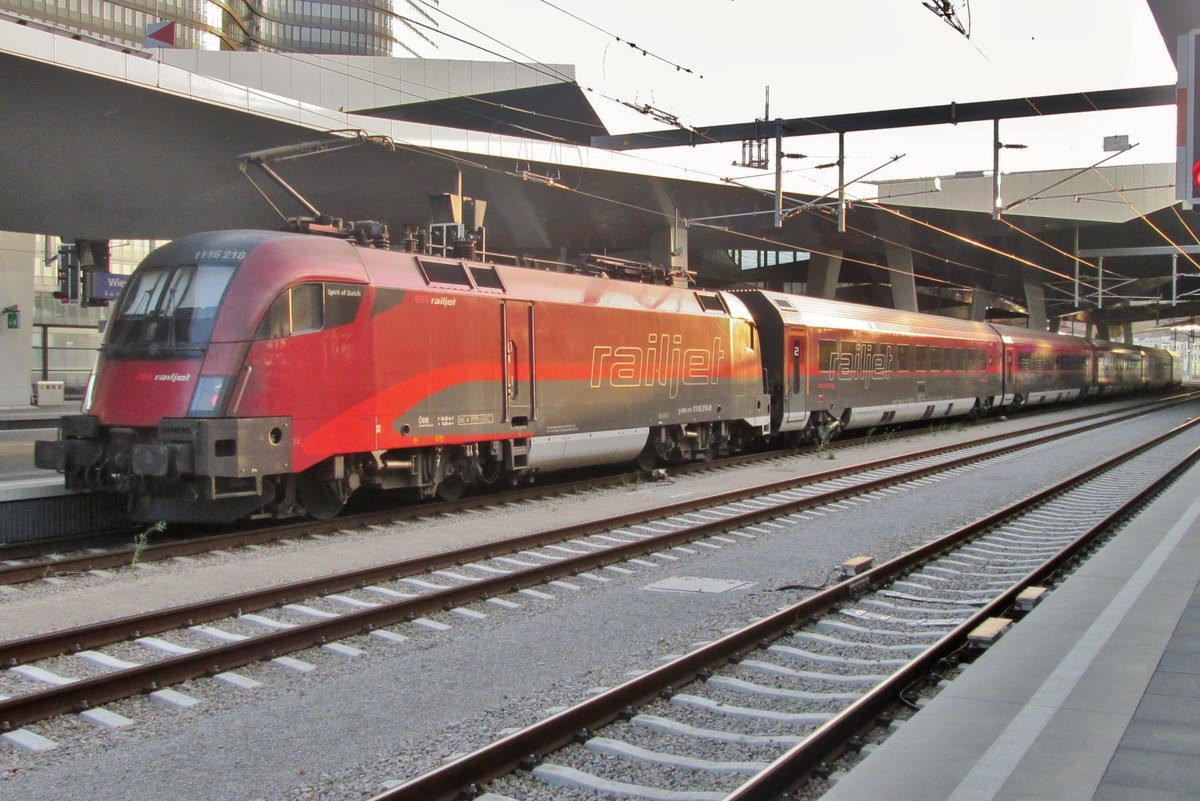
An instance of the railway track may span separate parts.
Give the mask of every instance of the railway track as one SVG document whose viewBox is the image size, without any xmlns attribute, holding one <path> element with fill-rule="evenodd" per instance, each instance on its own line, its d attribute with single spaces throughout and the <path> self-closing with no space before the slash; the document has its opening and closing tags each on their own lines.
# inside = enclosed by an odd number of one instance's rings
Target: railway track
<svg viewBox="0 0 1200 801">
<path fill-rule="evenodd" d="M 755 537 L 745 527 L 765 525 L 778 516 L 807 514 L 855 495 L 893 491 L 889 489 L 1068 435 L 1078 435 L 1104 423 L 1095 422 L 1052 434 L 1028 435 L 995 447 L 981 443 L 952 453 L 922 454 L 921 464 L 905 469 L 894 460 L 841 470 L 707 500 L 703 508 L 691 502 L 632 516 L 602 520 L 457 551 L 365 569 L 0 644 L 0 661 L 26 690 L 0 702 L 0 728 L 8 730 L 61 713 L 92 710 L 115 699 L 166 688 L 192 678 L 215 675 L 236 683 L 234 668 L 263 659 L 277 659 L 311 646 L 337 647 L 339 639 L 364 632 L 377 639 L 393 641 L 405 637 L 387 627 L 410 623 L 427 625 L 425 616 L 450 609 L 468 615 L 467 603 L 482 602 L 504 607 L 506 593 L 538 594 L 536 587 L 550 581 L 567 588 L 605 582 L 604 570 L 629 572 L 617 564 L 623 560 L 674 559 L 668 549 L 719 547 Z M 118 657 L 94 649 L 115 645 L 123 655 Z M 64 676 L 56 672 L 64 661 L 73 666 Z M 256 614 L 274 606 L 271 616 Z M 154 636 L 174 630 L 170 639 Z"/>
<path fill-rule="evenodd" d="M 767 801 L 794 790 L 875 725 L 904 692 L 926 680 L 947 659 L 963 649 L 972 633 L 1012 609 L 1023 590 L 1047 582 L 1200 459 L 1200 447 L 1191 450 L 1165 473 L 1151 477 L 1140 456 L 1171 444 L 1200 421 L 1193 421 L 902 556 L 853 577 L 631 680 L 375 796 L 375 801 L 436 801 L 477 796 L 493 801 L 539 799 L 570 790 L 651 799 Z"/>
<path fill-rule="evenodd" d="M 638 480 L 637 474 L 623 473 L 585 478 L 467 497 L 456 501 L 409 505 L 340 516 L 327 522 L 307 520 L 239 528 L 233 531 L 187 536 L 159 542 L 138 542 L 134 532 L 36 544 L 0 550 L 0 587 L 52 577 L 62 577 L 181 557 L 187 557 L 253 545 L 260 545 L 317 535 L 329 535 L 348 530 L 465 511 L 624 484 Z M 670 472 L 678 474 L 757 463 L 798 453 L 791 449 L 736 456 L 711 462 L 674 466 Z M 1184 393 L 1119 411 L 1096 412 L 1076 418 L 1074 422 L 1101 421 L 1119 415 L 1115 422 L 1193 399 L 1197 393 Z M 1051 431 L 1067 423 L 1046 423 L 1016 433 L 983 437 L 950 449 L 998 441 L 1028 432 Z M 837 442 L 839 451 L 872 441 L 869 435 Z M 816 445 L 806 451 L 819 450 Z"/>
</svg>

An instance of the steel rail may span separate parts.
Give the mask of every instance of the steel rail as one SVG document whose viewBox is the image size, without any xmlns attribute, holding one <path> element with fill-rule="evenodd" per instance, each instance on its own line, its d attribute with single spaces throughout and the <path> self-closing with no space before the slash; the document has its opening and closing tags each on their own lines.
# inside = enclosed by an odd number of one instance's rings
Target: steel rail
<svg viewBox="0 0 1200 801">
<path fill-rule="evenodd" d="M 302 520 L 220 534 L 176 539 L 139 548 L 130 543 L 103 553 L 95 553 L 57 559 L 44 559 L 27 564 L 0 567 L 0 586 L 95 570 L 128 566 L 134 561 L 149 562 L 319 534 L 327 534 L 365 526 L 390 523 L 566 493 L 598 487 L 618 485 L 630 479 L 629 472 L 612 475 L 466 497 L 455 501 L 428 503 L 346 515 L 327 521 Z M 785 452 L 778 450 L 765 453 L 743 454 L 711 462 L 690 463 L 672 467 L 677 474 L 769 460 Z M 0 548 L 0 558 L 21 558 L 39 552 L 30 549 L 51 545 L 68 549 L 83 547 L 94 541 L 86 538 L 74 538 L 61 543 L 57 541 Z M 1150 402 L 1128 413 L 1146 412 L 1186 402 L 1200 393 L 1185 393 Z M 1071 423 L 1046 423 L 1018 433 L 981 438 L 958 447 L 968 447 L 1011 436 L 1038 432 Z M 1121 413 L 1110 411 L 1080 416 L 1071 422 L 1081 422 Z M 860 440 L 839 440 L 840 445 L 853 445 Z M 107 534 L 100 542 L 111 542 L 113 537 Z"/>
<path fill-rule="evenodd" d="M 841 601 L 861 595 L 866 588 L 886 584 L 941 553 L 946 552 L 1002 523 L 1147 451 L 1199 424 L 1198 418 L 970 524 L 819 593 L 581 703 L 374 796 L 372 801 L 450 801 L 486 782 L 552 752 L 676 688 L 692 682 L 708 670 L 735 660 L 822 614 Z M 725 801 L 763 801 L 776 798 L 852 736 L 868 726 L 889 701 L 928 672 L 942 658 L 954 651 L 980 620 L 1011 604 L 1020 590 L 1047 575 L 1115 521 L 1129 514 L 1169 480 L 1200 458 L 1199 446 L 1167 474 L 1043 565 L 1026 576 L 981 611 L 930 648 L 886 682 L 887 692 L 878 689 L 859 699 L 771 764 L 768 775 L 752 777 Z"/>
<path fill-rule="evenodd" d="M 299 520 L 230 532 L 182 538 L 153 544 L 140 548 L 126 541 L 109 552 L 85 554 L 61 559 L 44 559 L 28 564 L 0 567 L 0 585 L 11 585 L 53 576 L 76 574 L 90 570 L 125 567 L 135 561 L 148 562 L 304 537 L 314 534 L 330 534 L 350 529 L 417 519 L 598 488 L 627 484 L 635 474 L 622 472 L 553 484 L 526 487 L 470 496 L 453 501 L 440 501 L 391 507 L 385 510 L 352 513 L 325 521 Z M 778 450 L 727 457 L 715 461 L 690 463 L 671 468 L 678 474 L 769 460 L 795 451 Z M 41 546 L 51 545 L 67 548 L 86 547 L 95 541 L 84 538 L 75 538 L 62 545 L 57 541 L 41 542 Z M 44 553 L 45 549 L 35 551 L 30 546 L 11 551 L 0 547 L 0 558 L 21 558 L 21 553 Z M 112 542 L 112 536 L 106 534 L 102 541 Z M 131 532 L 140 528 L 132 525 Z"/>
<path fill-rule="evenodd" d="M 799 783 L 821 764 L 840 752 L 851 737 L 871 727 L 881 714 L 891 707 L 905 690 L 929 675 L 940 661 L 962 647 L 971 631 L 987 618 L 999 615 L 1013 605 L 1022 590 L 1047 579 L 1094 541 L 1149 502 L 1167 486 L 1200 460 L 1200 447 L 1197 447 L 1160 478 L 1077 538 L 1059 553 L 1028 574 L 913 661 L 819 727 L 801 743 L 782 755 L 765 770 L 750 779 L 726 797 L 725 801 L 772 801 Z"/>
<path fill-rule="evenodd" d="M 395 522 L 573 492 L 583 488 L 617 485 L 630 479 L 626 472 L 616 475 L 545 487 L 531 487 L 494 494 L 472 496 L 455 501 L 394 508 L 386 511 L 359 513 L 326 521 L 297 521 L 260 528 L 153 544 L 140 549 L 131 545 L 100 554 L 88 554 L 62 559 L 47 559 L 23 565 L 0 566 L 0 585 L 8 585 L 101 569 L 125 567 L 135 561 L 148 562 L 320 534 L 328 534 L 349 529 Z M 920 451 L 909 456 L 895 457 L 901 460 L 920 458 L 1114 415 L 1122 415 L 1115 422 L 1187 402 L 1200 393 L 1186 393 L 1152 402 L 1128 412 L 1100 412 L 1083 416 L 1066 423 L 1047 423 L 1015 433 L 993 435 L 957 445 Z M 781 453 L 775 450 L 769 454 L 750 454 L 731 457 L 714 462 L 688 464 L 672 468 L 677 472 L 689 472 L 775 458 Z M 10 554 L 0 548 L 0 556 L 11 558 Z"/>
<path fill-rule="evenodd" d="M 0 643 L 0 666 L 11 666 L 208 621 L 285 604 L 298 599 L 359 588 L 370 584 L 428 572 L 495 556 L 601 533 L 881 468 L 1028 434 L 1024 432 L 1018 435 L 998 435 L 964 444 L 941 447 L 873 461 L 691 500 L 453 550 L 227 596 Z M 791 501 L 632 543 L 637 555 L 732 528 L 742 527 L 890 486 L 1123 421 L 1153 411 L 1144 409 L 1100 421 L 975 454 Z M 576 559 L 564 561 L 577 572 L 625 558 L 627 548 L 619 546 L 596 552 L 609 558 L 582 568 Z M 527 586 L 547 580 L 530 571 L 522 571 Z M 1052 424 L 1034 430 L 1064 428 Z M 483 587 L 487 582 L 475 582 L 467 587 Z"/>
<path fill-rule="evenodd" d="M 244 641 L 211 647 L 191 654 L 162 659 L 147 664 L 0 701 L 0 731 L 74 710 L 80 710 L 254 662 L 413 619 L 420 614 L 429 614 L 648 553 L 731 529 L 739 529 L 780 515 L 934 472 L 945 471 L 971 459 L 986 458 L 1031 445 L 1024 443 L 997 449 L 992 453 L 921 468 L 903 476 L 891 476 L 777 506 L 752 511 L 555 562 L 430 593 L 262 635 Z M 80 633 L 80 641 L 67 649 L 88 647 L 85 643 L 94 632 L 112 631 L 135 618 L 128 618 L 85 630 L 7 643 L 5 649 L 13 658 L 23 648 L 33 651 L 52 641 L 62 646 L 64 634 Z M 1199 423 L 1200 417 L 1148 442 L 1130 453 L 1137 454 L 1168 437 Z M 139 617 L 177 620 L 183 607 Z M 236 599 L 220 599 L 209 611 L 220 608 L 226 616 Z M 1127 453 L 1090 470 L 1089 474 L 1132 456 Z M 119 639 L 164 629 L 126 630 Z M 876 576 L 878 568 L 858 576 L 855 585 Z M 442 559 L 462 556 L 458 553 L 440 555 Z"/>
</svg>

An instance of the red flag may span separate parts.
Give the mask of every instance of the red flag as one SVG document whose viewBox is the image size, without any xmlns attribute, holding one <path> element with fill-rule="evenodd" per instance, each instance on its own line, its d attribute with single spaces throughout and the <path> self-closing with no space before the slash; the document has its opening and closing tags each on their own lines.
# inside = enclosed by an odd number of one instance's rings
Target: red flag
<svg viewBox="0 0 1200 801">
<path fill-rule="evenodd" d="M 176 42 L 176 23 L 172 21 L 147 24 L 146 35 L 144 43 L 144 47 L 148 48 L 170 46 L 174 46 Z"/>
</svg>

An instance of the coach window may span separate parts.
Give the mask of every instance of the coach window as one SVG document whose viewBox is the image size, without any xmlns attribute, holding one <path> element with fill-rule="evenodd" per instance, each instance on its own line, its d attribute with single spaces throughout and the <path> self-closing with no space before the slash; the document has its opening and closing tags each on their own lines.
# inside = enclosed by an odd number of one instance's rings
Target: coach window
<svg viewBox="0 0 1200 801">
<path fill-rule="evenodd" d="M 915 355 L 915 370 L 919 372 L 927 372 L 929 369 L 929 347 L 919 345 L 914 347 Z"/>
<path fill-rule="evenodd" d="M 838 351 L 838 342 L 829 340 L 819 340 L 818 366 L 818 370 L 831 372 L 835 370 L 833 360 Z"/>
</svg>

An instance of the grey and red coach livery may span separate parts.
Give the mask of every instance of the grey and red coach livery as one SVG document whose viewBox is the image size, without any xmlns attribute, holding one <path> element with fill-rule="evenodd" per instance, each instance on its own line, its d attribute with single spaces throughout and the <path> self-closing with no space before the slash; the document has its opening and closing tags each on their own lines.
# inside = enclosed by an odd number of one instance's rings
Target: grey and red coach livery
<svg viewBox="0 0 1200 801">
<path fill-rule="evenodd" d="M 109 324 L 81 415 L 63 417 L 59 441 L 37 443 L 36 465 L 65 472 L 67 488 L 127 493 L 133 520 L 228 521 L 254 514 L 332 516 L 357 487 L 408 488 L 420 496 L 454 497 L 470 485 L 518 480 L 539 471 L 636 460 L 644 466 L 731 453 L 765 437 L 803 438 L 825 432 L 1178 383 L 1178 360 L 1161 351 L 757 290 L 722 292 L 669 287 L 363 247 L 343 239 L 290 233 L 231 231 L 187 236 L 153 252 L 131 277 Z"/>
</svg>

